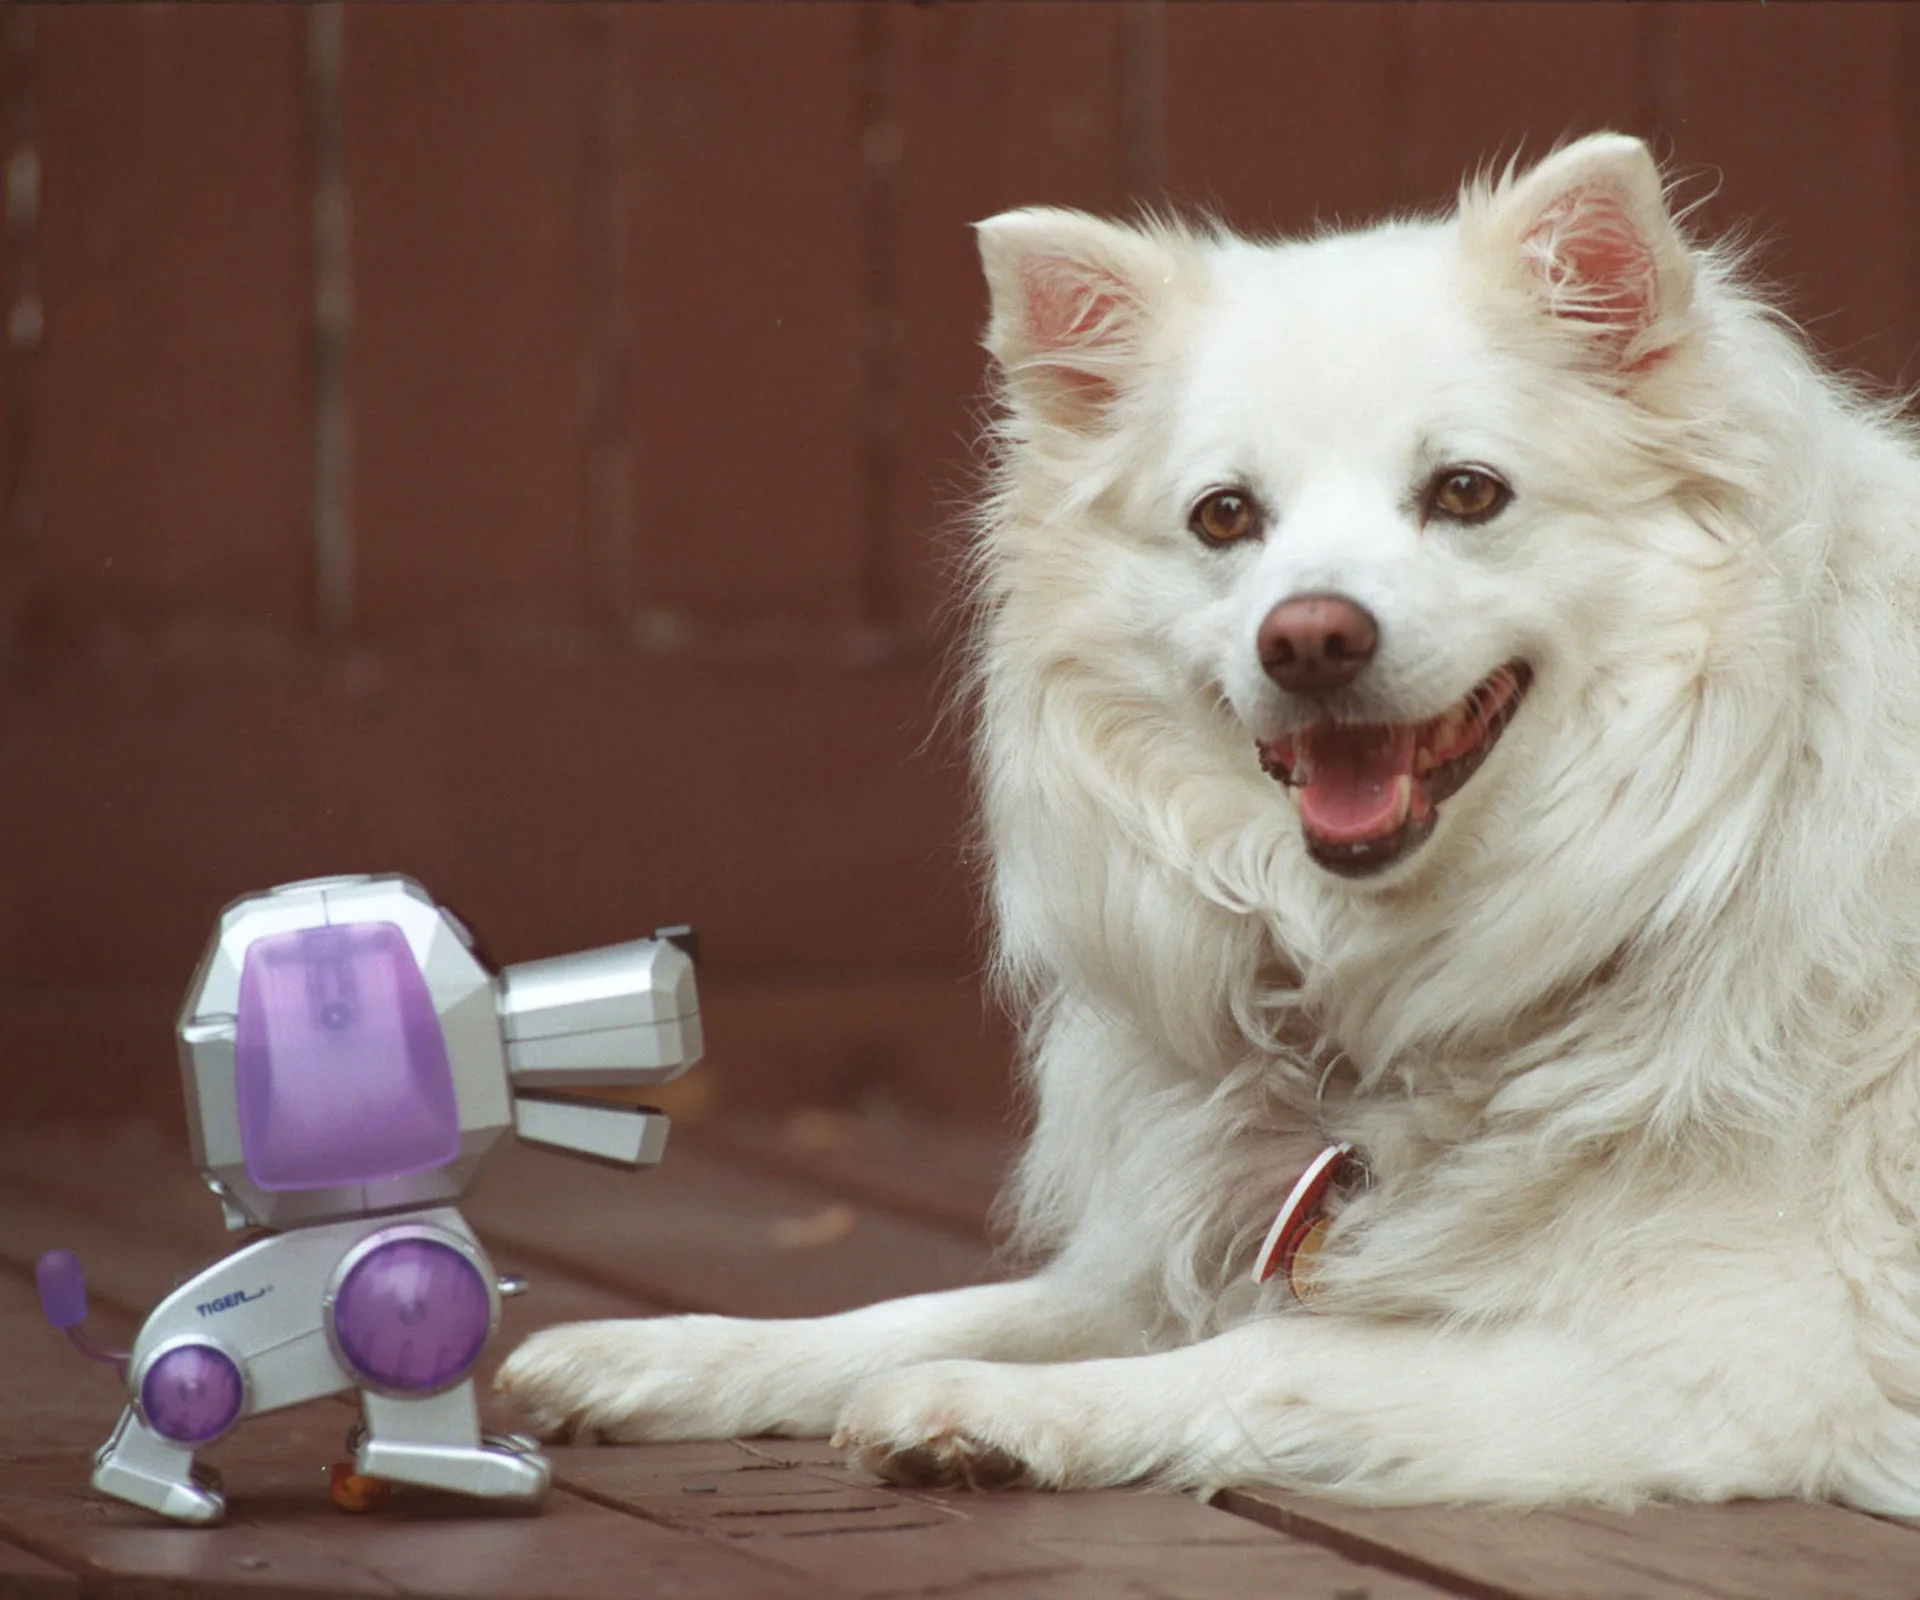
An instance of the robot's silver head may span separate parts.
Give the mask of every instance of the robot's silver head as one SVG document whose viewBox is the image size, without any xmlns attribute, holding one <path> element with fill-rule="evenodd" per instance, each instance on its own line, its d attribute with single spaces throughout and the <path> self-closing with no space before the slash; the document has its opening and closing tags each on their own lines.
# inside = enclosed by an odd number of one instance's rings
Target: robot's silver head
<svg viewBox="0 0 1920 1600">
<path fill-rule="evenodd" d="M 245 1221 L 281 1228 L 343 1216 L 453 1200 L 469 1186 L 487 1152 L 520 1113 L 527 1131 L 560 1128 L 548 1140 L 590 1150 L 597 1125 L 621 1113 L 574 1108 L 540 1091 L 661 1082 L 693 1064 L 702 1047 L 692 962 L 661 938 L 509 969 L 497 981 L 477 958 L 465 929 L 410 879 L 358 877 L 306 881 L 240 900 L 225 911 L 182 1007 L 179 1038 L 193 1151 L 202 1172 Z"/>
</svg>

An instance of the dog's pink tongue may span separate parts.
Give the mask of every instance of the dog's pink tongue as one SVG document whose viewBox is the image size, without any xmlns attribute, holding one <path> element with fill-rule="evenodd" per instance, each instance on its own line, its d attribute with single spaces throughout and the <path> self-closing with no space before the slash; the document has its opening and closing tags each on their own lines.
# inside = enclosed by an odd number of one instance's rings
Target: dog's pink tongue
<svg viewBox="0 0 1920 1600">
<path fill-rule="evenodd" d="M 1416 749 L 1416 729 L 1413 725 L 1353 727 L 1327 724 L 1308 729 L 1301 739 L 1308 779 L 1296 783 L 1296 800 L 1303 822 L 1317 836 L 1336 844 L 1360 843 L 1391 834 L 1407 820 L 1411 803 L 1411 780 Z"/>
</svg>

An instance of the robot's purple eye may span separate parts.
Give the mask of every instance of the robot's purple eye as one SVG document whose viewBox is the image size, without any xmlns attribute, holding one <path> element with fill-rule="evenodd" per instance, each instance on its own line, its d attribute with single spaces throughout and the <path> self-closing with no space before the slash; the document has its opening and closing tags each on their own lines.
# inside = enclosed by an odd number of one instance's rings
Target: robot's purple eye
<svg viewBox="0 0 1920 1600">
<path fill-rule="evenodd" d="M 400 928 L 381 922 L 320 927 L 257 939 L 247 949 L 241 976 L 235 1038 L 236 1098 L 246 1170 L 263 1190 L 327 1188 L 383 1180 L 442 1165 L 458 1155 L 460 1132 L 451 1066 L 431 994 Z"/>
</svg>

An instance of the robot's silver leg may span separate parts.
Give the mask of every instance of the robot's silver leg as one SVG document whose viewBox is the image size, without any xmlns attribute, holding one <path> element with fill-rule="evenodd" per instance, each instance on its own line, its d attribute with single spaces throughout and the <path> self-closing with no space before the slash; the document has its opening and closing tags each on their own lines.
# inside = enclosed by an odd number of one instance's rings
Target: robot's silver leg
<svg viewBox="0 0 1920 1600">
<path fill-rule="evenodd" d="M 132 1407 L 128 1406 L 107 1443 L 97 1452 L 92 1484 L 96 1490 L 146 1508 L 172 1520 L 206 1525 L 221 1521 L 226 1507 L 213 1474 L 195 1471 L 193 1449 L 163 1438 L 147 1426 Z"/>
<path fill-rule="evenodd" d="M 427 1398 L 404 1398 L 361 1391 L 365 1433 L 355 1454 L 355 1470 L 361 1474 L 532 1506 L 544 1499 L 551 1481 L 551 1463 L 531 1448 L 521 1449 L 518 1441 L 495 1444 L 482 1439 L 472 1381 Z"/>
</svg>

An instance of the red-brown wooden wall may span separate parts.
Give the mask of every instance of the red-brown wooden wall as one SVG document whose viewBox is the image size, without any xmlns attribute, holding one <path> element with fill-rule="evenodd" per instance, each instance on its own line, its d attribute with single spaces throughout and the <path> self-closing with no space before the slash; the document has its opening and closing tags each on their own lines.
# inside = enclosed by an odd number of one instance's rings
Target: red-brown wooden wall
<svg viewBox="0 0 1920 1600">
<path fill-rule="evenodd" d="M 15 8 L 2 14 L 6 334 L 0 405 L 0 1018 L 15 1111 L 173 1104 L 168 1017 L 218 906 L 243 890 L 326 871 L 404 868 L 464 910 L 501 959 L 520 959 L 693 919 L 707 934 L 712 1081 L 736 1100 L 884 1093 L 975 1112 L 1000 1104 L 1007 1043 L 983 1017 L 962 739 L 936 723 L 952 512 L 967 488 L 982 306 L 967 223 L 1013 203 L 1203 205 L 1257 231 L 1446 200 L 1466 167 L 1602 125 L 1648 134 L 1683 174 L 1710 231 L 1747 219 L 1790 303 L 1837 358 L 1893 383 L 1920 376 L 1920 11 L 1891 4 L 1142 4 Z"/>
</svg>

